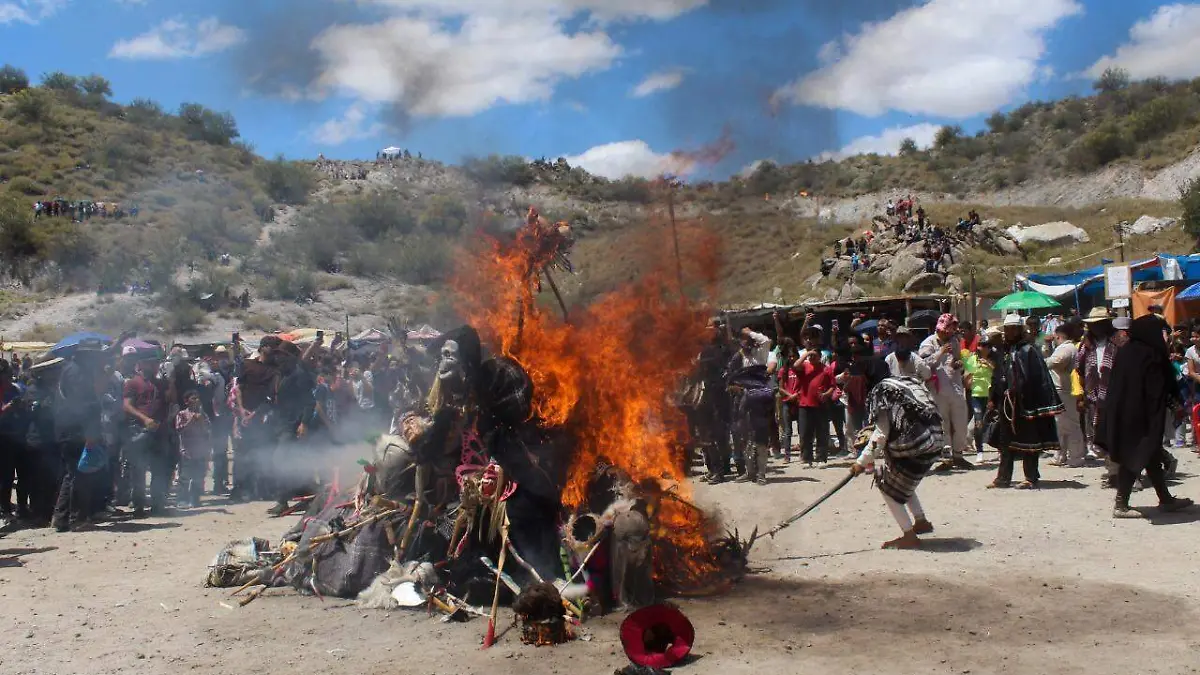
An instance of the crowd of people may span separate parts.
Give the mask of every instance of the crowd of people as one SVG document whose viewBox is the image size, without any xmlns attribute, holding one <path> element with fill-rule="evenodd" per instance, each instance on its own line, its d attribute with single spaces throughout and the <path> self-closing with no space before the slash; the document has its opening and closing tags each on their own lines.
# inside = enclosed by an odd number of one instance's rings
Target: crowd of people
<svg viewBox="0 0 1200 675">
<path fill-rule="evenodd" d="M 35 219 L 43 217 L 65 217 L 70 218 L 75 222 L 81 222 L 93 218 L 123 218 L 127 216 L 136 217 L 140 209 L 134 204 L 126 210 L 121 204 L 113 202 L 82 201 L 69 201 L 61 199 L 53 200 L 39 200 L 34 202 L 32 207 Z"/>
<path fill-rule="evenodd" d="M 420 350 L 402 343 L 398 348 L 354 352 L 339 333 L 327 347 L 323 334 L 304 347 L 268 334 L 248 357 L 237 333 L 230 344 L 217 346 L 199 359 L 180 347 L 167 351 L 153 342 L 137 342 L 123 346 L 84 342 L 66 356 L 37 363 L 0 361 L 0 516 L 5 526 L 54 527 L 60 532 L 87 527 L 102 519 L 168 514 L 169 508 L 186 509 L 199 505 L 201 494 L 228 495 L 233 501 L 272 500 L 272 514 L 285 513 L 292 499 L 315 493 L 317 485 L 328 482 L 334 448 L 387 429 L 396 410 L 408 410 L 420 400 Z"/>
<path fill-rule="evenodd" d="M 911 245 L 917 243 L 923 244 L 920 255 L 925 261 L 925 272 L 949 274 L 949 266 L 955 264 L 953 247 L 955 243 L 974 230 L 982 221 L 976 210 L 971 210 L 965 218 L 961 218 L 952 232 L 948 231 L 928 217 L 923 207 L 913 197 L 909 196 L 897 201 L 889 200 L 886 206 L 886 218 L 882 223 L 894 236 L 896 241 Z M 836 259 L 849 258 L 852 273 L 870 267 L 876 236 L 873 230 L 866 230 L 856 238 L 852 236 L 835 240 L 832 245 L 832 258 L 823 264 L 822 273 L 829 274 Z"/>
<path fill-rule="evenodd" d="M 1170 329 L 1159 313 L 1140 318 L 1114 317 L 1102 306 L 1083 317 L 1005 317 L 1001 326 L 961 322 L 951 314 L 942 314 L 928 335 L 918 340 L 917 330 L 884 317 L 869 331 L 857 330 L 867 317 L 859 313 L 844 332 L 836 320 L 823 326 L 809 313 L 794 337 L 787 333 L 777 313 L 772 337 L 745 327 L 737 336 L 718 328 L 711 345 L 701 356 L 688 407 L 693 433 L 707 466 L 703 481 L 716 484 L 732 479 L 766 485 L 769 463 L 801 460 L 806 467 L 824 467 L 831 459 L 856 457 L 854 443 L 865 426 L 877 433 L 878 416 L 868 403 L 875 388 L 888 379 L 919 383 L 937 419 L 937 459 L 929 464 L 934 472 L 969 471 L 984 463 L 986 445 L 1000 451 L 991 488 L 1037 489 L 1041 482 L 1040 461 L 1046 456 L 1053 465 L 1080 468 L 1091 462 L 1105 464 L 1103 486 L 1117 490 L 1114 517 L 1141 516 L 1128 506 L 1132 489 L 1143 470 L 1165 509 L 1181 509 L 1192 502 L 1170 496 L 1165 483 L 1179 464 L 1167 446 L 1182 447 L 1191 442 L 1188 432 L 1200 382 L 1200 325 Z M 1013 478 L 1019 460 L 1024 480 Z"/>
</svg>

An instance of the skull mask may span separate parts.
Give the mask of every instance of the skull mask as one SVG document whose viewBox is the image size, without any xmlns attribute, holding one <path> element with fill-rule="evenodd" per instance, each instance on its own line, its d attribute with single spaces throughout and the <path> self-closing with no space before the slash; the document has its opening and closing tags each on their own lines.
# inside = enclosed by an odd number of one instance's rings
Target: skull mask
<svg viewBox="0 0 1200 675">
<path fill-rule="evenodd" d="M 462 384 L 465 377 L 461 360 L 459 344 L 453 340 L 447 340 L 441 349 L 437 373 L 437 377 L 444 386 L 451 385 L 456 389 Z"/>
</svg>

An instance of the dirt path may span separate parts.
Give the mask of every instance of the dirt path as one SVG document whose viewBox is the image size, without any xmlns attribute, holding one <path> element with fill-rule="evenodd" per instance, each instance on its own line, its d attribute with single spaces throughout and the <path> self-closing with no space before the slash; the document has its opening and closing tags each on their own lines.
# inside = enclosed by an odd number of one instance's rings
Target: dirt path
<svg viewBox="0 0 1200 675">
<path fill-rule="evenodd" d="M 1200 580 L 1193 573 L 1200 511 L 1147 521 L 1113 521 L 1108 517 L 1113 493 L 1098 488 L 1099 469 L 1045 469 L 1045 489 L 1034 492 L 984 490 L 990 471 L 928 478 L 921 495 L 937 530 L 925 552 L 884 552 L 877 543 L 896 534 L 877 493 L 861 477 L 800 523 L 757 545 L 752 558 L 759 571 L 725 597 L 681 601 L 697 629 L 696 660 L 677 672 L 700 674 L 822 673 L 927 674 L 1005 673 L 1039 675 L 1198 672 Z M 225 592 L 201 587 L 205 566 L 223 542 L 252 534 L 276 538 L 288 522 L 264 518 L 265 503 L 233 506 L 216 499 L 177 518 L 108 524 L 96 532 L 56 534 L 47 530 L 17 532 L 0 542 L 0 673 L 63 674 L 121 673 L 223 675 L 255 672 L 457 674 L 512 672 L 534 675 L 608 674 L 625 663 L 615 635 L 620 616 L 587 623 L 592 639 L 556 648 L 525 648 L 511 631 L 492 650 L 478 650 L 484 623 L 444 624 L 422 613 L 362 611 L 341 600 L 306 598 L 278 590 L 243 609 L 231 608 Z M 803 470 L 794 466 L 773 474 L 769 487 L 730 485 L 702 489 L 700 500 L 720 506 L 743 532 L 779 520 L 823 491 L 845 469 Z M 1178 492 L 1200 497 L 1199 482 L 1187 475 Z M 1200 472 L 1200 461 L 1184 451 L 1184 475 Z M 1151 493 L 1137 493 L 1134 504 L 1153 504 Z"/>
</svg>

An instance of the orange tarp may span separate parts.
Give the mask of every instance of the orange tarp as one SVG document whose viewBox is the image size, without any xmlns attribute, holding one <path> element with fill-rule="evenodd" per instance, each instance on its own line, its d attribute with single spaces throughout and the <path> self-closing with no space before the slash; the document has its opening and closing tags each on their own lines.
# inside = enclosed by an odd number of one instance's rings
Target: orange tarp
<svg viewBox="0 0 1200 675">
<path fill-rule="evenodd" d="M 1132 308 L 1134 319 L 1150 313 L 1149 307 L 1153 305 L 1159 305 L 1163 307 L 1165 319 L 1172 326 L 1178 325 L 1187 316 L 1182 306 L 1177 307 L 1175 300 L 1177 289 L 1173 287 L 1165 289 L 1152 291 L 1146 290 L 1138 290 L 1133 293 Z"/>
</svg>

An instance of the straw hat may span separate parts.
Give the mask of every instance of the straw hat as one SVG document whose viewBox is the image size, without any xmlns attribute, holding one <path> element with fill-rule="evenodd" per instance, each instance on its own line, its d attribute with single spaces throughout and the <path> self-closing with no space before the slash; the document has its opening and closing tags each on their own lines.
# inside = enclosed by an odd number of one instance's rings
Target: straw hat
<svg viewBox="0 0 1200 675">
<path fill-rule="evenodd" d="M 1094 323 L 1112 320 L 1106 307 L 1093 307 L 1084 320 L 1083 318 L 1084 323 Z"/>
</svg>

